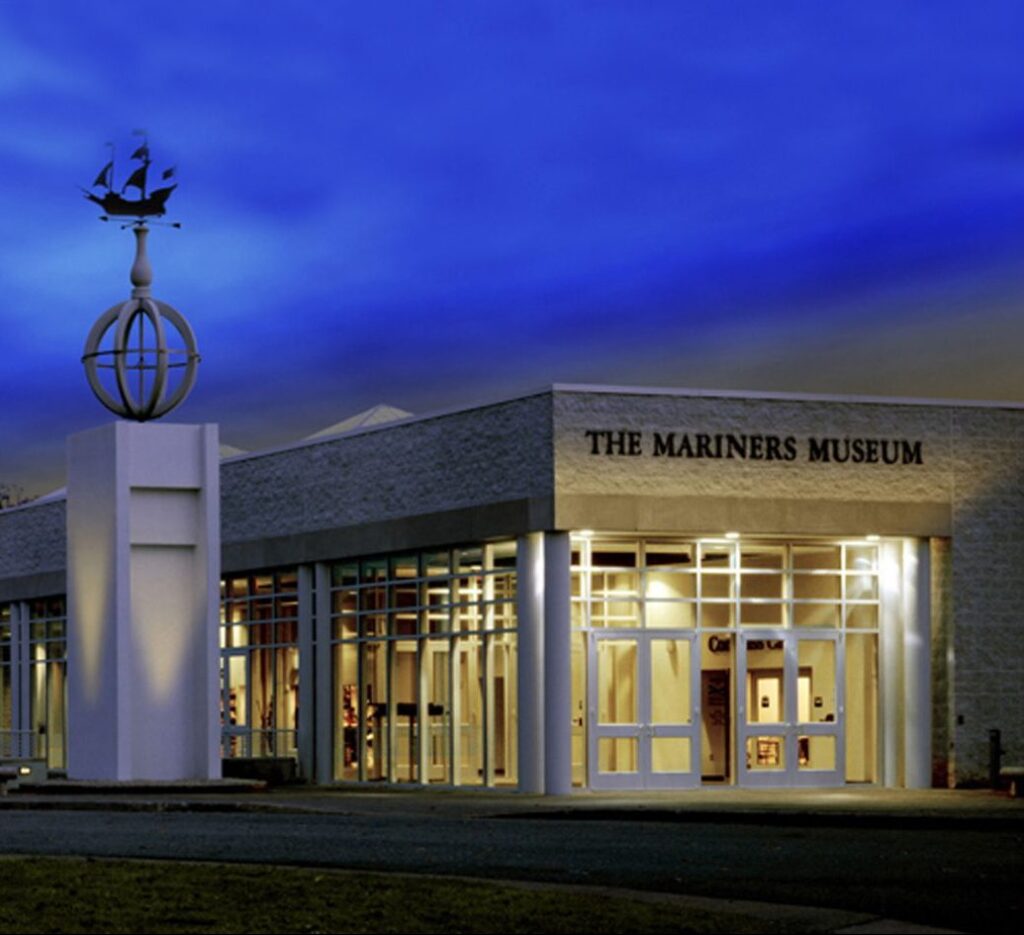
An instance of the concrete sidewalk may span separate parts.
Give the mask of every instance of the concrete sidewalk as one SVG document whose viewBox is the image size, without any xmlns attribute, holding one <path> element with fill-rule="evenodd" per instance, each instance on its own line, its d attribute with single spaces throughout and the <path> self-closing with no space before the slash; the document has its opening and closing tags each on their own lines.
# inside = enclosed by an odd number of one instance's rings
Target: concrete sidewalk
<svg viewBox="0 0 1024 935">
<path fill-rule="evenodd" d="M 339 814 L 369 816 L 379 812 L 391 816 L 401 813 L 420 816 L 556 819 L 568 820 L 709 821 L 800 825 L 804 823 L 896 827 L 980 826 L 1024 830 L 1024 799 L 1012 799 L 1004 792 L 969 790 L 854 788 L 763 790 L 716 788 L 669 792 L 609 793 L 583 792 L 569 796 L 537 796 L 508 792 L 368 786 L 340 788 L 296 785 L 268 788 L 262 783 L 237 780 L 177 783 L 143 782 L 117 783 L 56 780 L 21 787 L 0 798 L 0 808 L 34 809 L 260 811 Z"/>
</svg>

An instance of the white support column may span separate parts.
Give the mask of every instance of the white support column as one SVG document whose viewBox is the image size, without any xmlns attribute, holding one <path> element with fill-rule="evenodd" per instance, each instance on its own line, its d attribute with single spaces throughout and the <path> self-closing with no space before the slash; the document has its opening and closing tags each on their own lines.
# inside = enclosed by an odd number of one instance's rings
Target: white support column
<svg viewBox="0 0 1024 935">
<path fill-rule="evenodd" d="M 298 679 L 298 708 L 297 743 L 299 776 L 308 781 L 314 774 L 317 714 L 314 703 L 316 683 L 314 645 L 313 569 L 308 565 L 299 565 L 297 569 L 298 633 L 299 666 Z"/>
<path fill-rule="evenodd" d="M 218 431 L 215 425 L 141 424 L 118 422 L 69 437 L 67 513 L 68 667 L 68 774 L 73 779 L 124 780 L 210 779 L 220 777 L 218 702 L 219 652 L 218 641 L 220 548 Z"/>
<path fill-rule="evenodd" d="M 931 786 L 931 694 L 930 647 L 931 619 L 929 542 L 925 539 L 904 541 L 903 558 L 903 591 L 904 595 L 903 634 L 904 735 L 904 785 L 908 788 L 927 788 Z"/>
<path fill-rule="evenodd" d="M 552 532 L 544 534 L 544 760 L 545 794 L 568 795 L 572 788 L 572 705 L 570 569 L 571 564 L 569 534 L 564 532 Z"/>
<path fill-rule="evenodd" d="M 481 669 L 480 676 L 480 683 L 482 687 L 483 721 L 483 782 L 486 787 L 493 787 L 495 780 L 494 752 L 496 743 L 495 732 L 495 709 L 493 643 L 494 617 L 494 577 L 492 573 L 494 566 L 494 545 L 487 544 L 483 548 L 484 567 L 483 590 L 484 609 L 482 642 L 480 656 Z"/>
<path fill-rule="evenodd" d="M 335 734 L 333 697 L 333 648 L 331 638 L 331 577 L 329 565 L 317 563 L 313 570 L 315 585 L 315 654 L 313 667 L 315 674 L 314 720 L 315 726 L 315 774 L 318 785 L 334 782 L 333 764 L 336 753 L 333 748 Z"/>
<path fill-rule="evenodd" d="M 450 706 L 449 761 L 451 765 L 451 781 L 453 786 L 462 785 L 462 753 L 463 749 L 461 687 L 462 674 L 459 656 L 464 651 L 458 638 L 451 639 L 448 665 L 449 669 Z"/>
<path fill-rule="evenodd" d="M 519 537 L 517 545 L 517 641 L 518 651 L 517 684 L 519 720 L 518 725 L 519 791 L 541 795 L 544 790 L 544 533 L 531 533 Z"/>
<path fill-rule="evenodd" d="M 903 744 L 903 620 L 905 599 L 903 593 L 904 579 L 902 567 L 903 550 L 900 542 L 884 542 L 880 549 L 880 700 L 882 718 L 881 781 L 884 786 L 895 787 L 902 785 L 902 764 L 900 754 Z"/>
</svg>

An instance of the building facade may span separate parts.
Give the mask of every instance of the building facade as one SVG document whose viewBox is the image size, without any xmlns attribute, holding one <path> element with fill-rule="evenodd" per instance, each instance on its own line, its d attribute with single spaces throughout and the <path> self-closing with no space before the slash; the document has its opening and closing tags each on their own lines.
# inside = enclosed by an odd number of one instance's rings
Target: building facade
<svg viewBox="0 0 1024 935">
<path fill-rule="evenodd" d="M 222 608 L 220 701 L 224 758 L 294 757 L 302 776 L 321 783 L 411 783 L 565 793 L 577 790 L 866 784 L 885 786 L 965 785 L 987 778 L 990 729 L 1000 729 L 1008 756 L 1024 755 L 1024 700 L 1020 610 L 1024 605 L 1024 409 L 1007 405 L 560 386 L 519 398 L 400 421 L 223 460 L 221 467 Z M 0 755 L 33 752 L 58 770 L 65 764 L 64 649 L 65 532 L 63 499 L 56 495 L 0 514 Z"/>
</svg>

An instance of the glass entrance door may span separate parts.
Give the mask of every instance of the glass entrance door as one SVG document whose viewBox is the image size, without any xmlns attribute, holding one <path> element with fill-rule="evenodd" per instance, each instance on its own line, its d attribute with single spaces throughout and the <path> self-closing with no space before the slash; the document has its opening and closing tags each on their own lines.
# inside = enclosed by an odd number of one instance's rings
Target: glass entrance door
<svg viewBox="0 0 1024 935">
<path fill-rule="evenodd" d="M 844 716 L 841 693 L 843 660 L 842 643 L 834 633 L 797 633 L 781 630 L 760 630 L 755 633 L 742 633 L 739 639 L 737 692 L 738 776 L 741 784 L 755 786 L 801 785 L 840 785 L 844 780 Z"/>
<path fill-rule="evenodd" d="M 699 661 L 692 633 L 662 631 L 624 635 L 592 634 L 589 646 L 589 722 L 591 726 L 588 748 L 590 786 L 595 789 L 664 789 L 696 786 L 699 781 L 699 747 L 695 726 L 699 721 Z"/>
</svg>

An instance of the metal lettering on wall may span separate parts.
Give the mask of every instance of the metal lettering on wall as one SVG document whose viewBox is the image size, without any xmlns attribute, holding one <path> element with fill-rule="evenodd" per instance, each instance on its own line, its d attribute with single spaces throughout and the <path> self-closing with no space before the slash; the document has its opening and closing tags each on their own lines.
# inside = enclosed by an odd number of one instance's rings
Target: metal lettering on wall
<svg viewBox="0 0 1024 935">
<path fill-rule="evenodd" d="M 843 464 L 923 465 L 923 443 L 919 439 L 815 436 L 801 440 L 791 435 L 669 432 L 619 429 L 615 430 L 586 430 L 583 434 L 589 443 L 589 455 L 617 457 L 638 457 L 791 462 L 801 460 L 812 463 Z"/>
</svg>

